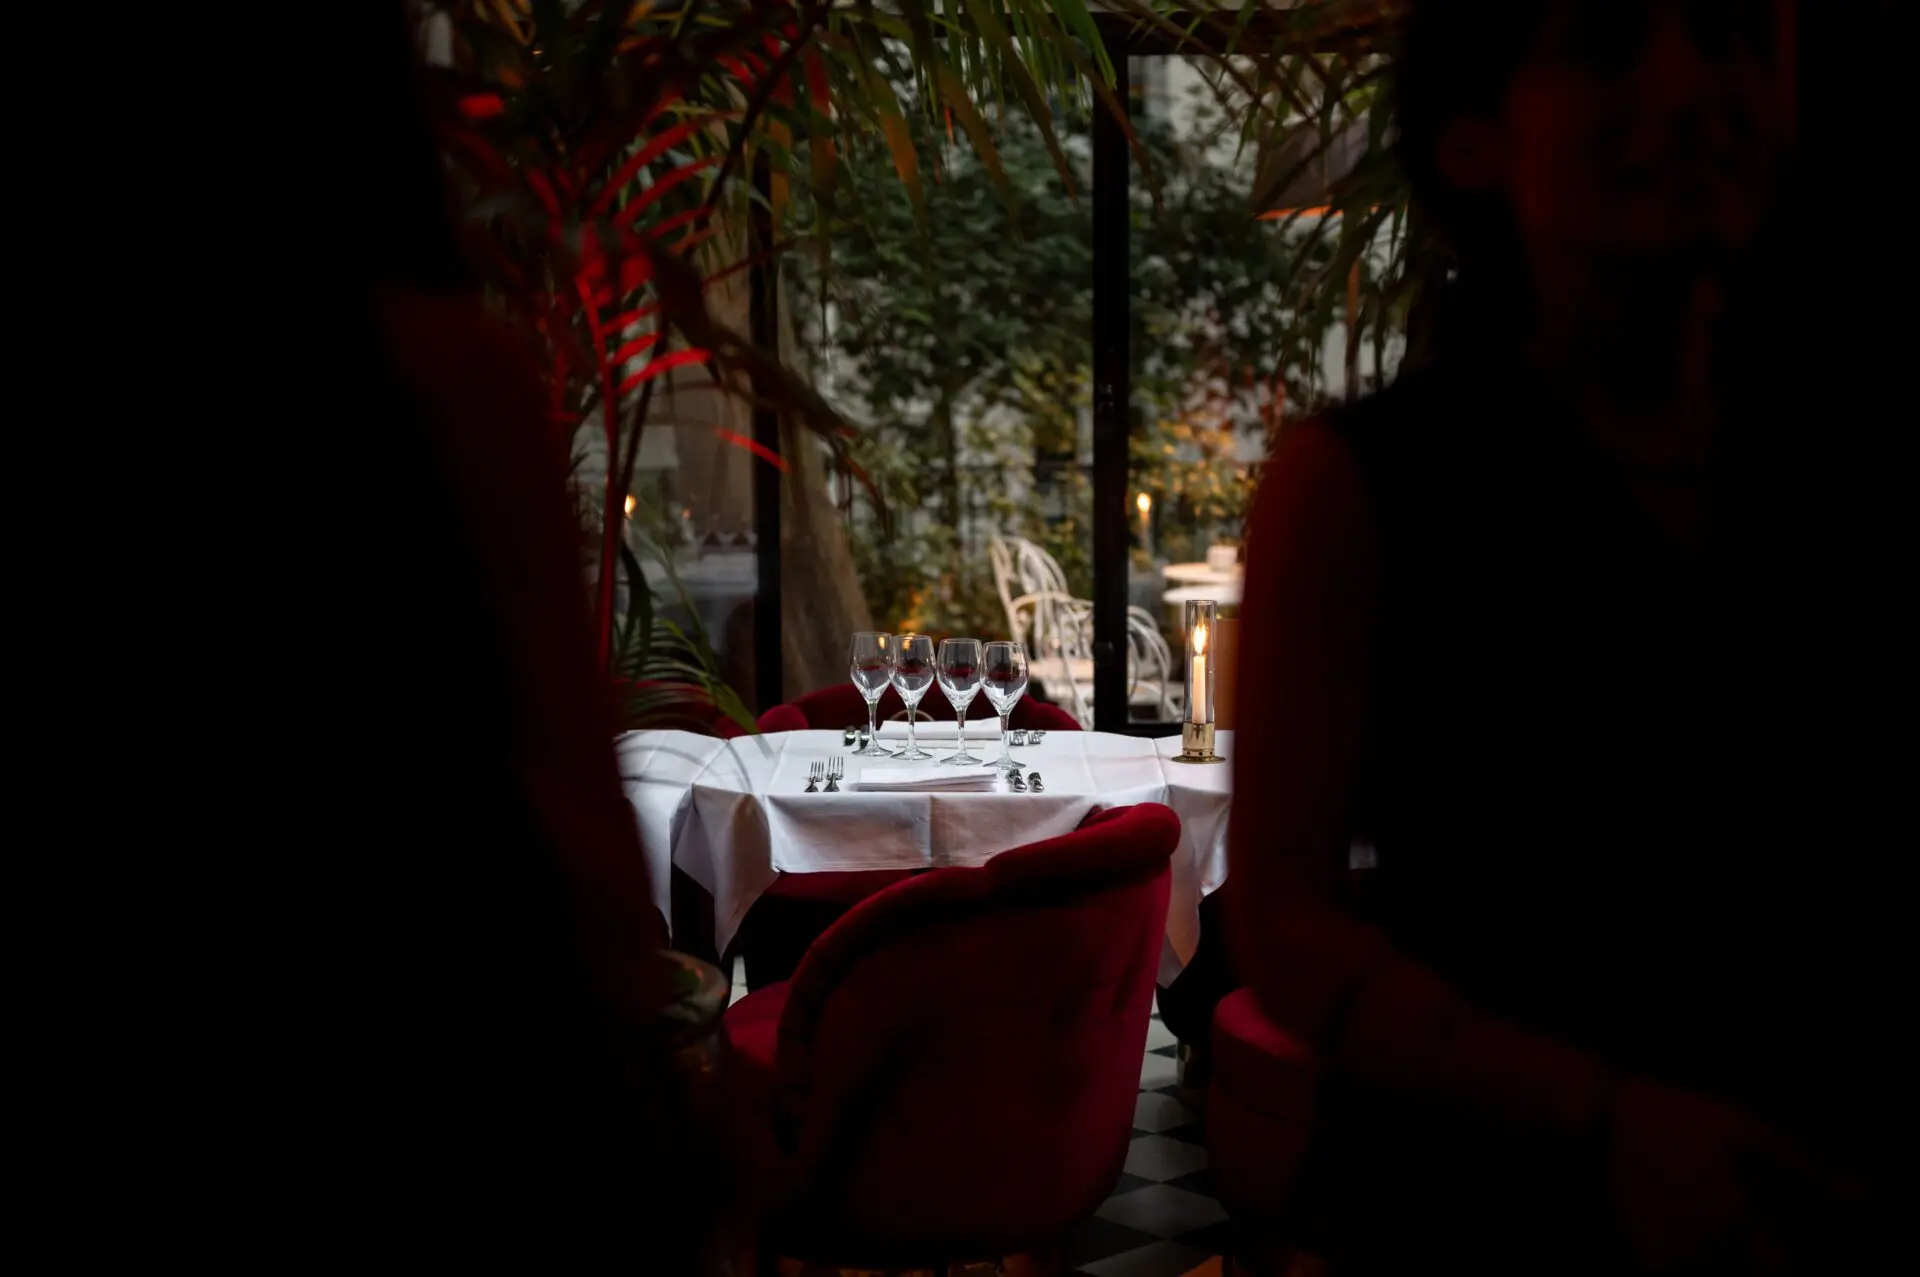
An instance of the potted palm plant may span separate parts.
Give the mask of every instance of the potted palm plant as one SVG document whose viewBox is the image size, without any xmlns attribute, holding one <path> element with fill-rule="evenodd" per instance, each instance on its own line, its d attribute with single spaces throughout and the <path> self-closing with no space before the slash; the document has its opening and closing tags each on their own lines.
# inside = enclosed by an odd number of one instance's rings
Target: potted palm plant
<svg viewBox="0 0 1920 1277">
<path fill-rule="evenodd" d="M 828 256 L 834 228 L 861 211 L 840 193 L 839 172 L 846 147 L 882 147 L 917 208 L 942 161 L 906 124 L 914 111 L 937 121 L 1001 174 L 992 130 L 978 102 L 1015 103 L 1032 115 L 1067 180 L 1073 170 L 1049 123 L 1054 104 L 1111 95 L 1103 43 L 1084 4 L 1035 0 L 829 4 L 819 0 L 641 3 L 637 0 L 455 0 L 439 8 L 435 75 L 440 135 L 462 201 L 469 249 L 502 313 L 520 326 L 546 374 L 550 428 L 596 460 L 598 477 L 581 485 L 591 604 L 602 669 L 619 695 L 621 726 L 640 725 L 661 714 L 708 708 L 751 728 L 746 708 L 720 677 L 711 645 L 697 623 L 681 627 L 659 617 L 625 524 L 632 504 L 652 499 L 633 483 L 643 432 L 668 380 L 697 370 L 717 388 L 774 407 L 793 430 L 824 444 L 834 469 L 858 482 L 847 425 L 777 355 L 715 317 L 709 299 L 781 249 L 795 195 L 813 201 L 814 248 Z M 757 464 L 785 465 L 779 453 L 735 435 Z"/>
</svg>

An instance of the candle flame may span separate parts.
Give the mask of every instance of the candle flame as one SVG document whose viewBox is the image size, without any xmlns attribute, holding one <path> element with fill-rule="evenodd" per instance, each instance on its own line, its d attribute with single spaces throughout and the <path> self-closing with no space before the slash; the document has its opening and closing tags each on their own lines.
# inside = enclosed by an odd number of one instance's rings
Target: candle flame
<svg viewBox="0 0 1920 1277">
<path fill-rule="evenodd" d="M 635 497 L 631 494 L 626 496 L 624 503 L 624 511 L 626 516 L 630 518 L 634 511 L 636 503 Z"/>
<path fill-rule="evenodd" d="M 1196 656 L 1203 655 L 1206 650 L 1208 635 L 1208 629 L 1205 623 L 1201 622 L 1196 625 L 1193 634 L 1193 651 Z"/>
<path fill-rule="evenodd" d="M 1152 505 L 1152 498 L 1150 494 L 1144 491 L 1139 493 L 1136 499 L 1137 508 L 1142 516 L 1148 515 Z"/>
</svg>

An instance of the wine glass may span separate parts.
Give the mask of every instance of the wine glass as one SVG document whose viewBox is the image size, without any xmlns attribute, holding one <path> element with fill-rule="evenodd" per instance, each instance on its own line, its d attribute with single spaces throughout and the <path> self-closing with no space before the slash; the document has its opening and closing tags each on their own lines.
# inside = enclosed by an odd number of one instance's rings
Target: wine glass
<svg viewBox="0 0 1920 1277">
<path fill-rule="evenodd" d="M 1022 643 L 1007 641 L 988 642 L 984 647 L 982 684 L 989 702 L 1000 716 L 1002 745 L 1000 760 L 990 765 L 1002 771 L 1010 771 L 1026 765 L 1011 758 L 1009 746 L 1009 721 L 1011 712 L 1026 690 L 1028 679 L 1028 660 Z"/>
<path fill-rule="evenodd" d="M 985 761 L 969 753 L 965 734 L 966 710 L 980 689 L 982 681 L 981 642 L 972 638 L 950 638 L 942 641 L 938 649 L 937 676 L 941 688 L 957 714 L 959 746 L 958 752 L 944 759 L 943 763 L 961 765 L 980 765 Z"/>
<path fill-rule="evenodd" d="M 878 702 L 891 681 L 894 670 L 896 642 L 892 634 L 873 632 L 856 632 L 852 639 L 850 655 L 850 672 L 851 680 L 866 702 L 869 722 L 868 737 L 852 754 L 867 757 L 891 757 L 893 752 L 881 748 L 878 742 L 876 719 Z"/>
<path fill-rule="evenodd" d="M 934 756 L 918 747 L 915 730 L 918 703 L 935 680 L 934 646 L 930 637 L 916 634 L 895 635 L 895 654 L 892 682 L 907 707 L 908 736 L 906 748 L 894 755 L 903 760 L 930 760 Z"/>
</svg>

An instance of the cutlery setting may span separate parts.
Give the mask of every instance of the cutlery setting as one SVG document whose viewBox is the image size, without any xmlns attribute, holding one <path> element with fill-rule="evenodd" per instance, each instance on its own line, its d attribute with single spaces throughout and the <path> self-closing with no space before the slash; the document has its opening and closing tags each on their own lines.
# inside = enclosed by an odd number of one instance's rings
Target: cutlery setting
<svg viewBox="0 0 1920 1277">
<path fill-rule="evenodd" d="M 845 779 L 845 759 L 839 755 L 809 762 L 805 793 L 841 793 L 840 782 Z M 1024 793 L 1045 793 L 1041 774 L 1035 771 L 1023 775 L 1016 764 L 1005 772 L 1009 792 Z M 1015 747 L 1039 746 L 1047 734 L 1045 730 L 1010 729 L 1007 734 L 1008 745 Z M 842 737 L 844 746 L 864 750 L 871 737 L 864 725 L 852 725 L 843 729 Z M 990 763 L 989 767 L 1001 767 L 1000 763 Z"/>
<path fill-rule="evenodd" d="M 1010 747 L 1039 746 L 1048 733 L 1042 729 L 1008 729 L 1007 738 Z M 844 746 L 864 750 L 871 739 L 867 727 L 855 724 L 843 728 L 842 741 Z"/>
</svg>

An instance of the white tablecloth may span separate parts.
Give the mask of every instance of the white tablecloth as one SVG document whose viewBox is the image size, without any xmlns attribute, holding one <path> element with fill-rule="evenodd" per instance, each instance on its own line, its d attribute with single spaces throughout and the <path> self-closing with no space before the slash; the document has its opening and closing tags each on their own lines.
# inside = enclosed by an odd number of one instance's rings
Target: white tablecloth
<svg viewBox="0 0 1920 1277">
<path fill-rule="evenodd" d="M 1050 732 L 1041 745 L 1015 748 L 1014 757 L 1044 777 L 1046 793 L 804 793 L 809 762 L 849 754 L 838 731 L 775 733 L 721 741 L 680 731 L 628 732 L 617 743 L 624 788 L 636 812 L 656 899 L 664 905 L 675 865 L 714 896 L 716 944 L 725 951 L 752 904 L 782 872 L 912 869 L 983 863 L 1001 851 L 1070 831 L 1096 809 L 1146 802 L 1165 802 L 1182 820 L 1182 840 L 1173 862 L 1172 898 L 1159 978 L 1168 984 L 1190 958 L 1198 941 L 1198 902 L 1225 881 L 1230 766 L 1177 764 L 1179 737 L 1156 740 L 1097 733 Z M 865 766 L 884 767 L 887 760 L 846 759 L 849 781 Z M 997 758 L 998 740 L 974 743 L 974 753 Z M 1218 752 L 1230 755 L 1232 732 L 1220 732 Z"/>
<path fill-rule="evenodd" d="M 1226 569 L 1216 568 L 1202 560 L 1198 562 L 1166 564 L 1162 570 L 1165 579 L 1178 585 L 1238 585 L 1243 581 L 1244 568 L 1238 564 Z"/>
</svg>

